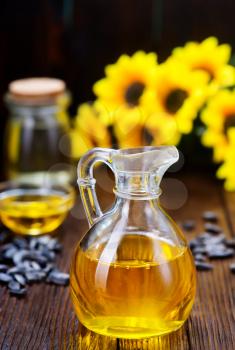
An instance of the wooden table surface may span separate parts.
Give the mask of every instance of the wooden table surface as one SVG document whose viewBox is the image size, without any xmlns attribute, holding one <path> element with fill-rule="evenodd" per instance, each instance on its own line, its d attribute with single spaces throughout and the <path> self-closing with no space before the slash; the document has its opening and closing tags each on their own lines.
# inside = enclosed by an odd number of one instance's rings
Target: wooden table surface
<svg viewBox="0 0 235 350">
<path fill-rule="evenodd" d="M 207 272 L 198 272 L 198 284 L 196 301 L 190 317 L 184 326 L 178 332 L 159 338 L 153 338 L 139 341 L 121 340 L 113 339 L 94 334 L 80 325 L 75 315 L 70 301 L 69 288 L 42 284 L 31 286 L 26 299 L 18 299 L 9 295 L 5 288 L 0 286 L 0 350 L 19 350 L 76 349 L 105 350 L 122 349 L 207 350 L 235 350 L 235 309 L 234 305 L 235 291 L 235 276 L 229 270 L 229 263 L 235 259 L 222 260 L 216 261 L 214 270 Z M 235 229 L 235 194 L 225 194 L 220 185 L 205 175 L 194 174 L 179 178 L 186 187 L 179 183 L 172 186 L 166 184 L 165 188 L 168 192 L 165 198 L 169 206 L 181 206 L 180 208 L 170 211 L 170 213 L 177 222 L 188 218 L 197 219 L 197 226 L 195 232 L 186 235 L 190 239 L 197 233 L 201 233 L 203 224 L 201 214 L 203 210 L 213 210 L 217 212 L 227 237 L 234 235 Z M 62 255 L 58 258 L 58 266 L 65 271 L 69 270 L 70 260 L 74 247 L 81 236 L 88 229 L 79 197 L 75 207 L 61 228 L 59 234 L 64 246 Z M 101 199 L 105 207 L 113 198 L 109 190 L 111 183 L 111 179 L 103 175 L 98 178 L 101 188 Z M 186 200 L 183 207 L 179 200 Z"/>
</svg>

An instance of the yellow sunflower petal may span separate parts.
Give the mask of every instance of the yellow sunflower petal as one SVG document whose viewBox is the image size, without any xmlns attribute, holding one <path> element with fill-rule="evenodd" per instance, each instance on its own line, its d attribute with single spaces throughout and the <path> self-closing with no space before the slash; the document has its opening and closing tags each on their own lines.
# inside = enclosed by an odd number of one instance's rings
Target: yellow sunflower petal
<svg viewBox="0 0 235 350">
<path fill-rule="evenodd" d="M 225 179 L 224 188 L 229 191 L 234 191 L 235 189 L 235 137 L 235 127 L 233 127 L 228 130 L 228 146 L 226 154 L 224 159 L 224 163 L 220 166 L 216 173 L 217 177 L 221 179 Z"/>
<path fill-rule="evenodd" d="M 218 39 L 215 37 L 210 37 L 206 38 L 206 39 L 202 41 L 201 46 L 205 49 L 210 51 L 211 50 L 212 50 L 217 47 L 218 43 Z"/>
<path fill-rule="evenodd" d="M 177 48 L 173 50 L 172 55 L 169 60 L 175 59 L 184 64 L 192 71 L 204 71 L 207 75 L 207 83 L 209 83 L 209 87 L 205 86 L 209 97 L 218 90 L 219 86 L 223 86 L 232 85 L 235 83 L 235 79 L 234 68 L 228 64 L 231 54 L 231 47 L 227 44 L 218 45 L 218 39 L 214 37 L 209 37 L 200 43 L 196 42 L 191 42 L 187 43 L 184 47 Z"/>
<path fill-rule="evenodd" d="M 152 138 L 151 146 L 152 145 L 177 145 L 180 140 L 181 136 L 178 126 L 175 119 L 170 117 L 168 117 L 164 114 L 159 114 L 155 113 L 157 114 L 152 115 L 146 120 L 145 124 L 146 132 L 150 134 Z"/>
<path fill-rule="evenodd" d="M 235 81 L 235 68 L 233 66 L 229 65 L 225 65 L 221 70 L 219 70 L 217 75 L 218 77 L 218 81 L 223 82 L 223 86 L 230 86 L 234 85 Z"/>
<path fill-rule="evenodd" d="M 230 129 L 234 129 L 232 128 L 235 127 L 235 91 L 221 90 L 210 100 L 201 115 L 202 120 L 206 126 L 206 130 L 202 136 L 201 140 L 203 145 L 213 148 L 214 160 L 217 162 L 223 161 L 225 158 L 229 148 L 230 143 L 234 136 L 231 136 Z"/>
<path fill-rule="evenodd" d="M 72 147 L 72 153 L 75 158 L 79 157 L 85 152 L 94 147 L 110 147 L 111 145 L 110 135 L 107 127 L 100 116 L 100 110 L 106 109 L 96 101 L 93 105 L 86 103 L 82 104 L 78 109 L 78 113 L 75 118 L 74 125 L 74 129 L 70 131 L 70 135 Z"/>
<path fill-rule="evenodd" d="M 225 64 L 229 61 L 231 54 L 231 49 L 230 45 L 226 44 L 222 44 L 224 45 L 220 45 L 217 49 L 217 57 L 218 61 L 219 61 L 224 64 Z"/>
<path fill-rule="evenodd" d="M 92 144 L 88 138 L 81 132 L 77 130 L 70 130 L 68 134 L 70 139 L 71 147 L 71 157 L 77 159 L 79 158 L 91 148 L 92 148 Z"/>
</svg>

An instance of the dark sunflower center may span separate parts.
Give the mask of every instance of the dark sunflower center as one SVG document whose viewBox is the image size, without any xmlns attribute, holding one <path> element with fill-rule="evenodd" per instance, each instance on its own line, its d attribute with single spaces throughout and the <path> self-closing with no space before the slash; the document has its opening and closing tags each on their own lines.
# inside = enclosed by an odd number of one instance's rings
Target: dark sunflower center
<svg viewBox="0 0 235 350">
<path fill-rule="evenodd" d="M 229 114 L 231 115 L 227 115 L 226 118 L 225 122 L 224 123 L 224 134 L 227 135 L 228 129 L 232 127 L 235 127 L 235 114 Z"/>
<path fill-rule="evenodd" d="M 132 106 L 136 106 L 139 104 L 139 100 L 141 96 L 143 93 L 145 86 L 142 82 L 134 82 L 126 89 L 125 94 L 125 99 L 128 104 Z"/>
<path fill-rule="evenodd" d="M 185 100 L 188 96 L 188 94 L 185 90 L 181 89 L 174 89 L 176 90 L 172 90 L 167 96 L 165 100 L 165 106 L 168 112 L 173 114 L 177 112 L 182 106 Z"/>
<path fill-rule="evenodd" d="M 111 126 L 108 126 L 108 130 L 111 138 L 111 143 L 113 147 L 116 147 L 118 144 L 118 140 L 115 134 L 115 131 L 113 125 L 109 125 Z"/>
<path fill-rule="evenodd" d="M 143 144 L 146 145 L 151 145 L 152 142 L 154 138 L 153 137 L 153 136 L 145 126 L 142 130 L 142 136 Z"/>
</svg>

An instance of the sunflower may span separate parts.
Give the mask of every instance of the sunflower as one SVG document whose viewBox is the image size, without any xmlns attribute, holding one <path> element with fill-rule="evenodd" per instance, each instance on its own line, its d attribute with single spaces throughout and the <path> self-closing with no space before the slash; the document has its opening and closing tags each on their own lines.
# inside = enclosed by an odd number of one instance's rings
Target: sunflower
<svg viewBox="0 0 235 350">
<path fill-rule="evenodd" d="M 115 116 L 115 121 L 113 125 L 112 129 L 114 136 L 117 141 L 120 148 L 137 147 L 141 145 L 144 145 L 143 132 L 146 118 L 145 111 L 140 108 L 135 108 L 127 110 L 124 105 L 118 109 L 119 118 L 117 118 L 117 113 Z"/>
<path fill-rule="evenodd" d="M 150 116 L 146 121 L 143 135 L 143 139 L 148 141 L 148 145 L 149 144 L 153 146 L 162 145 L 177 145 L 182 137 L 175 119 L 171 116 L 167 117 L 159 113 L 158 115 L 157 113 Z"/>
<path fill-rule="evenodd" d="M 71 142 L 71 154 L 73 158 L 78 158 L 82 156 L 86 152 L 90 149 L 94 147 L 111 147 L 111 141 L 109 132 L 106 126 L 99 117 L 100 109 L 104 108 L 97 103 L 92 104 L 84 103 L 78 108 L 78 112 L 74 122 L 74 127 L 70 130 L 69 134 Z"/>
<path fill-rule="evenodd" d="M 193 121 L 197 115 L 197 114 L 205 99 L 202 87 L 205 83 L 205 76 L 199 73 L 191 73 L 186 67 L 180 63 L 175 61 L 171 61 L 163 63 L 159 66 L 151 82 L 151 85 L 143 99 L 143 106 L 149 110 L 148 123 L 151 128 L 167 128 L 167 124 L 173 132 L 175 128 L 175 136 L 172 135 L 173 139 L 179 138 L 179 133 L 187 133 L 191 132 L 193 125 Z"/>
<path fill-rule="evenodd" d="M 235 127 L 235 91 L 221 90 L 214 97 L 210 99 L 207 106 L 203 111 L 201 115 L 201 118 L 205 125 L 206 129 L 202 136 L 202 144 L 208 147 L 213 147 L 213 154 L 215 162 L 219 162 L 224 160 L 229 144 L 228 135 L 228 131 L 231 127 Z"/>
<path fill-rule="evenodd" d="M 234 172 L 235 166 L 235 128 L 231 127 L 228 131 L 228 139 L 229 147 L 228 147 L 224 162 L 220 167 L 217 172 L 217 177 L 221 179 L 225 179 L 225 183 L 224 186 L 226 190 L 231 191 L 235 191 L 235 170 Z"/>
<path fill-rule="evenodd" d="M 137 108 L 128 111 L 120 108 L 119 112 L 122 117 L 120 118 L 116 118 L 114 123 L 112 127 L 112 131 L 117 142 L 120 148 L 137 147 L 141 145 L 143 146 L 156 145 L 177 144 L 181 136 L 174 118 L 170 117 L 168 118 L 162 115 L 154 116 L 148 116 L 145 109 Z"/>
<path fill-rule="evenodd" d="M 118 119 L 119 113 L 120 106 L 123 113 L 123 108 L 128 111 L 134 109 L 142 104 L 142 99 L 144 96 L 148 86 L 157 67 L 157 57 L 155 53 L 149 53 L 147 54 L 142 51 L 138 51 L 132 56 L 122 55 L 115 64 L 108 65 L 105 70 L 106 77 L 95 83 L 93 88 L 94 92 L 98 98 L 109 110 L 116 111 L 115 115 Z"/>
<path fill-rule="evenodd" d="M 196 42 L 191 42 L 187 43 L 184 47 L 179 47 L 174 49 L 172 53 L 171 59 L 176 60 L 186 65 L 190 70 L 198 72 L 198 71 L 202 72 L 206 75 L 207 79 L 207 83 L 209 83 L 209 88 L 208 93 L 210 94 L 215 92 L 219 86 L 227 86 L 235 84 L 235 68 L 228 64 L 231 54 L 231 47 L 227 44 L 219 45 L 217 38 L 213 37 L 209 37 L 200 43 Z"/>
</svg>

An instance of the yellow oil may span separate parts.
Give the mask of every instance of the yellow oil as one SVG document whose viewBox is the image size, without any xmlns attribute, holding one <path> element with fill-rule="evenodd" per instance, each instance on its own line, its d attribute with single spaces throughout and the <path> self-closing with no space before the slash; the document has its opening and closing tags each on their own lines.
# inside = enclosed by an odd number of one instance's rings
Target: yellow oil
<svg viewBox="0 0 235 350">
<path fill-rule="evenodd" d="M 59 191 L 49 190 L 45 191 L 37 190 L 10 190 L 5 192 L 0 201 L 0 215 L 2 223 L 14 232 L 25 235 L 38 235 L 51 232 L 57 228 L 64 220 L 68 211 L 72 207 L 74 198 L 72 194 L 68 196 Z"/>
<path fill-rule="evenodd" d="M 127 234 L 121 241 L 114 257 L 112 259 L 112 247 L 108 253 L 104 250 L 109 246 L 104 244 L 92 246 L 85 251 L 80 246 L 76 249 L 71 268 L 71 294 L 76 313 L 81 322 L 89 329 L 100 334 L 123 338 L 142 338 L 161 335 L 171 332 L 181 327 L 187 318 L 194 302 L 196 285 L 194 264 L 189 249 L 185 247 L 175 246 L 162 239 L 152 238 L 150 234 Z M 113 262 L 107 262 L 109 253 Z M 102 259 L 106 255 L 106 262 Z"/>
</svg>

